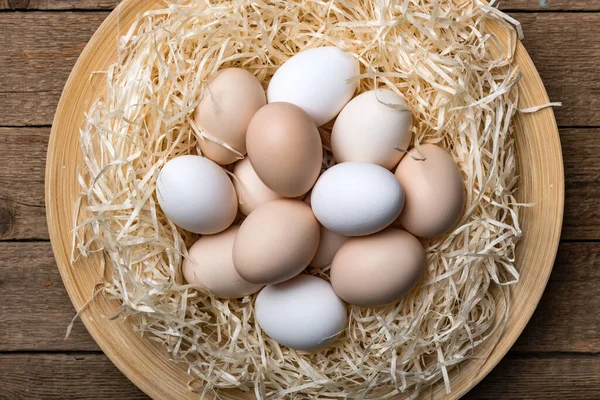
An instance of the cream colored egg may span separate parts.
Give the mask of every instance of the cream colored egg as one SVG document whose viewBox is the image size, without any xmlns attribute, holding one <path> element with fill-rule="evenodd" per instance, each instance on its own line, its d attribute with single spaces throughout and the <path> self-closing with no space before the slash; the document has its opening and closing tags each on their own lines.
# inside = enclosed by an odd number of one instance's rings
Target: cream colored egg
<svg viewBox="0 0 600 400">
<path fill-rule="evenodd" d="M 208 289 L 218 298 L 238 298 L 258 292 L 263 286 L 245 281 L 237 272 L 233 264 L 233 244 L 240 226 L 232 226 L 225 231 L 215 235 L 207 235 L 200 238 L 188 251 L 189 258 L 183 262 L 183 274 L 187 283 Z"/>
<path fill-rule="evenodd" d="M 226 146 L 234 149 L 242 155 L 246 155 L 246 132 L 251 119 L 258 110 L 266 104 L 266 96 L 261 84 L 253 74 L 243 69 L 237 68 L 228 68 L 218 72 L 205 91 L 203 97 L 194 114 L 194 121 L 199 128 L 216 141 L 206 138 L 199 140 L 199 147 L 206 157 L 222 165 L 233 163 L 239 156 Z M 222 145 L 224 142 L 227 146 Z"/>
<path fill-rule="evenodd" d="M 243 222 L 234 243 L 233 254 L 233 260 L 236 270 L 245 280 L 258 284 L 272 284 L 282 282 L 296 276 L 306 268 L 316 253 L 319 241 L 319 225 L 309 206 L 299 200 L 284 199 L 272 201 L 264 204 L 255 209 Z"/>
<path fill-rule="evenodd" d="M 396 147 L 407 151 L 411 141 L 412 116 L 407 104 L 404 99 L 392 91 L 385 89 L 378 89 L 365 92 L 352 99 L 344 108 L 339 115 L 334 124 L 331 137 L 331 145 L 334 158 L 338 163 L 352 161 L 362 161 L 374 163 L 388 169 L 394 168 L 405 154 L 395 149 Z"/>
<path fill-rule="evenodd" d="M 334 257 L 330 273 L 332 286 L 339 297 L 343 300 L 353 305 L 365 307 L 373 307 L 382 306 L 398 300 L 412 289 L 419 280 L 423 273 L 425 265 L 425 252 L 419 240 L 409 233 L 403 230 L 389 228 L 374 235 L 348 239 L 342 246 Z"/>
<path fill-rule="evenodd" d="M 323 268 L 331 264 L 336 253 L 349 238 L 338 233 L 329 230 L 322 226 L 320 228 L 320 239 L 318 248 L 316 253 L 309 265 L 316 268 Z"/>
<path fill-rule="evenodd" d="M 300 108 L 290 103 L 271 103 L 258 111 L 250 123 L 247 134 L 247 142 L 248 155 L 257 174 L 266 185 L 274 191 L 285 197 L 298 197 L 303 195 L 311 189 L 318 177 L 321 169 L 322 159 L 322 147 L 320 135 L 316 126 L 307 113 Z"/>
<path fill-rule="evenodd" d="M 284 198 L 266 186 L 260 179 L 254 170 L 248 157 L 236 163 L 233 172 L 236 179 L 232 180 L 237 194 L 240 210 L 243 214 L 247 215 L 259 206 L 270 201 Z"/>
<path fill-rule="evenodd" d="M 425 161 L 418 161 L 406 156 L 397 167 L 395 174 L 405 192 L 405 205 L 398 221 L 405 229 L 417 236 L 428 238 L 435 237 L 446 233 L 454 227 L 460 218 L 465 203 L 465 190 L 461 174 L 455 161 L 447 151 L 433 144 L 420 145 Z"/>
</svg>

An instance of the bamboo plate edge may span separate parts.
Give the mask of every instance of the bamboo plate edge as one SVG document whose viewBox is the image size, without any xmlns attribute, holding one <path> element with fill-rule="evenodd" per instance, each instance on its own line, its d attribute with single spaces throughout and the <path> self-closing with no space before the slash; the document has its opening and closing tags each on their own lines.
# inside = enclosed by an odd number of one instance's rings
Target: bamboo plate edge
<svg viewBox="0 0 600 400">
<path fill-rule="evenodd" d="M 453 373 L 453 392 L 447 396 L 439 383 L 432 390 L 432 396 L 453 399 L 459 398 L 481 381 L 503 357 L 517 339 L 537 307 L 551 272 L 560 239 L 564 202 L 564 174 L 559 134 L 552 109 L 545 109 L 535 114 L 519 114 L 516 118 L 516 144 L 521 180 L 519 184 L 522 202 L 536 202 L 536 207 L 524 210 L 522 215 L 524 236 L 517 250 L 518 264 L 528 266 L 522 270 L 522 280 L 514 289 L 514 308 L 502 337 L 485 360 L 468 361 L 460 366 L 461 373 Z M 105 20 L 84 49 L 67 81 L 56 112 L 48 147 L 45 188 L 47 221 L 53 250 L 63 282 L 76 310 L 80 310 L 91 295 L 95 284 L 100 278 L 94 258 L 79 261 L 73 266 L 70 259 L 74 196 L 78 191 L 76 176 L 78 163 L 81 159 L 78 142 L 78 131 L 89 102 L 100 89 L 89 79 L 92 71 L 99 70 L 111 63 L 116 52 L 116 30 L 118 17 L 122 28 L 130 25 L 139 11 L 150 8 L 159 1 L 124 0 Z M 164 399 L 198 398 L 187 387 L 188 377 L 184 368 L 170 361 L 161 347 L 137 335 L 128 323 L 120 321 L 108 321 L 104 316 L 111 316 L 116 309 L 114 303 L 101 299 L 81 314 L 81 319 L 96 342 L 118 368 L 135 384 L 150 397 Z M 515 61 L 524 76 L 519 84 L 521 109 L 547 103 L 548 98 L 539 74 L 522 44 L 518 42 Z M 494 25 L 491 30 L 500 35 L 502 28 Z"/>
</svg>

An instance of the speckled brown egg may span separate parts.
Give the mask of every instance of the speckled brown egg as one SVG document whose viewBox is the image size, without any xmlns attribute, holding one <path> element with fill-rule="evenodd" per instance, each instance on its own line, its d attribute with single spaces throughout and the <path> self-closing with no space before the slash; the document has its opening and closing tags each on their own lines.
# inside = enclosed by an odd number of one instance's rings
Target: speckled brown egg
<svg viewBox="0 0 600 400">
<path fill-rule="evenodd" d="M 309 206 L 300 200 L 282 199 L 272 201 L 264 204 L 255 209 L 243 222 L 234 243 L 233 252 L 233 259 L 234 265 L 240 276 L 249 282 L 260 284 L 273 284 L 285 281 L 295 276 L 304 270 L 315 255 L 319 242 L 320 231 L 319 225 Z"/>
<path fill-rule="evenodd" d="M 322 162 L 322 148 L 320 136 L 317 127 L 307 113 L 297 106 L 289 103 L 277 102 L 271 103 L 260 109 L 252 119 L 248 128 L 246 140 L 248 155 L 257 174 L 268 187 L 285 197 L 297 197 L 305 194 L 311 189 L 319 175 Z"/>
<path fill-rule="evenodd" d="M 461 174 L 455 161 L 447 151 L 438 146 L 431 144 L 420 145 L 425 161 L 419 161 L 408 156 L 404 157 L 396 169 L 395 174 L 405 192 L 405 204 L 398 221 L 406 230 L 417 236 L 427 238 L 435 237 L 446 233 L 454 227 L 460 218 L 465 203 L 465 190 Z M 412 150 L 418 157 L 418 152 Z"/>
<path fill-rule="evenodd" d="M 251 119 L 258 110 L 266 104 L 266 95 L 258 79 L 250 72 L 240 68 L 228 68 L 219 71 L 210 83 L 203 97 L 194 114 L 194 121 L 199 128 L 217 141 L 206 138 L 199 140 L 199 146 L 203 155 L 219 164 L 224 165 L 235 162 L 238 156 L 224 145 L 215 142 L 219 141 L 226 144 L 243 155 L 246 155 L 246 132 Z"/>
<path fill-rule="evenodd" d="M 335 255 L 331 269 L 331 283 L 337 295 L 345 301 L 356 306 L 369 307 L 382 306 L 398 300 L 412 289 L 419 280 L 423 273 L 425 264 L 425 252 L 419 240 L 409 233 L 403 230 L 389 228 L 374 235 L 352 238 L 345 242 Z"/>
</svg>

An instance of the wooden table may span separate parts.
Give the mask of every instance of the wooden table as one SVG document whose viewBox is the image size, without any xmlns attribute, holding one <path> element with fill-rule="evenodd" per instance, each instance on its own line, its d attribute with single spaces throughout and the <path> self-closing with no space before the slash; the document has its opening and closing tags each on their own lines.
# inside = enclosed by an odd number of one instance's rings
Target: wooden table
<svg viewBox="0 0 600 400">
<path fill-rule="evenodd" d="M 93 341 L 81 323 L 77 323 L 69 339 L 64 341 L 65 330 L 74 313 L 56 267 L 48 237 L 44 204 L 44 173 L 47 144 L 54 112 L 64 84 L 78 56 L 91 36 L 118 0 L 0 0 L 0 399 L 142 399 L 146 397 L 116 369 Z M 600 0 L 505 0 L 502 7 L 523 23 L 526 38 L 524 43 L 537 66 L 553 101 L 562 101 L 564 106 L 556 110 L 563 148 L 566 178 L 566 207 L 562 240 L 557 261 L 545 294 L 531 322 L 512 350 L 490 375 L 466 397 L 475 398 L 600 399 L 600 259 L 600 70 Z"/>
</svg>

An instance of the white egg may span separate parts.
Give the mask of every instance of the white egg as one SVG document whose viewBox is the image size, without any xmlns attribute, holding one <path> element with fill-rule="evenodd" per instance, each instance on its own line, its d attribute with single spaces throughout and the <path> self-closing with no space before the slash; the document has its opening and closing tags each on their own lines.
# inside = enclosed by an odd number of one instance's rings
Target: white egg
<svg viewBox="0 0 600 400">
<path fill-rule="evenodd" d="M 336 162 L 361 161 L 371 162 L 389 169 L 395 168 L 405 153 L 395 150 L 395 147 L 407 150 L 411 141 L 412 116 L 404 99 L 392 91 L 385 89 L 378 89 L 365 92 L 352 99 L 344 108 L 339 115 L 334 124 L 331 137 L 331 147 Z"/>
<path fill-rule="evenodd" d="M 320 47 L 303 51 L 290 58 L 276 71 L 269 84 L 267 92 L 268 103 L 279 102 L 285 102 L 297 105 L 309 114 L 317 126 L 321 126 L 332 120 L 352 97 L 357 87 L 357 81 L 349 83 L 349 79 L 359 74 L 359 65 L 357 60 L 351 55 L 335 47 Z"/>
<path fill-rule="evenodd" d="M 265 287 L 257 296 L 255 306 L 256 321 L 262 330 L 273 339 L 282 345 L 299 350 L 313 350 L 331 344 L 345 328 L 347 319 L 345 303 L 335 294 L 329 282 L 313 276 L 303 274 L 285 282 Z"/>
<path fill-rule="evenodd" d="M 314 186 L 311 196 L 311 204 L 313 212 L 321 224 L 330 230 L 346 236 L 360 236 L 372 234 L 381 230 L 390 225 L 400 214 L 404 205 L 405 195 L 403 190 L 395 176 L 388 170 L 375 164 L 364 162 L 348 162 L 336 165 L 324 172 Z"/>
<path fill-rule="evenodd" d="M 232 182 L 223 169 L 214 162 L 204 157 L 193 155 L 184 155 L 168 161 L 162 169 L 157 179 L 157 196 L 160 207 L 170 220 L 183 229 L 200 234 L 214 234 L 222 231 L 231 225 L 237 215 L 237 198 Z"/>
</svg>

